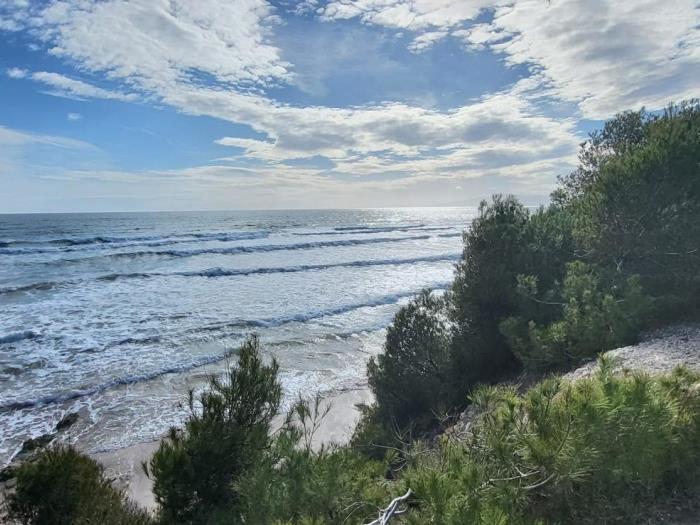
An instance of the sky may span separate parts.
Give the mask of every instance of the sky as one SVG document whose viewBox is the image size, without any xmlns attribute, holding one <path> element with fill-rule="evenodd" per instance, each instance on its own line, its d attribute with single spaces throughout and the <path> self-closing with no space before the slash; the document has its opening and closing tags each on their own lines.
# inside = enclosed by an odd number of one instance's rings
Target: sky
<svg viewBox="0 0 700 525">
<path fill-rule="evenodd" d="M 236 209 L 333 208 L 412 206 L 471 206 L 494 193 L 513 193 L 527 204 L 545 203 L 559 176 L 575 168 L 577 149 L 588 134 L 620 111 L 644 107 L 656 111 L 671 102 L 700 96 L 700 4 L 695 0 L 73 0 L 0 0 L 0 213 Z"/>
</svg>

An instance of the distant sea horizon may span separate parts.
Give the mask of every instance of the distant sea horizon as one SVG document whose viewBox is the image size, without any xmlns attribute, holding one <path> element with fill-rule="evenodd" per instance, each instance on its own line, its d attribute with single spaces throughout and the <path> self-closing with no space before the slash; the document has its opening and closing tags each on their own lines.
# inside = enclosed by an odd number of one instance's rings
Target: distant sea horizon
<svg viewBox="0 0 700 525">
<path fill-rule="evenodd" d="M 257 212 L 312 212 L 335 211 L 371 211 L 375 210 L 442 209 L 476 209 L 478 206 L 448 205 L 438 205 L 434 206 L 389 206 L 367 207 L 344 207 L 314 208 L 276 208 L 224 209 L 189 209 L 167 210 L 129 210 L 85 211 L 44 211 L 4 212 L 0 211 L 0 217 L 4 216 L 23 215 L 77 215 L 126 214 L 191 213 L 234 213 Z M 539 205 L 533 205 L 525 207 L 535 207 Z"/>
</svg>

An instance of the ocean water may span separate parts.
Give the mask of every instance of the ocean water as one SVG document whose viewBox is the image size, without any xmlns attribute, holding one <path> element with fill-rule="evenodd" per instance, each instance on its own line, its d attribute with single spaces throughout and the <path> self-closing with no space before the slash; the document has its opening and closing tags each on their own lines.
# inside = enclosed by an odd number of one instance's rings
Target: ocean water
<svg viewBox="0 0 700 525">
<path fill-rule="evenodd" d="M 210 375 L 224 371 L 230 351 L 249 334 L 258 333 L 266 355 L 275 356 L 281 364 L 281 378 L 287 401 L 298 395 L 329 394 L 363 386 L 366 360 L 381 349 L 386 328 L 397 309 L 425 286 L 443 290 L 452 279 L 454 264 L 461 252 L 461 233 L 475 212 L 469 208 L 420 208 L 416 209 L 24 215 L 0 215 L 0 463 L 8 460 L 27 438 L 49 432 L 66 412 L 79 411 L 82 417 L 65 438 L 94 453 L 157 438 L 170 426 L 182 423 L 184 411 L 180 405 L 189 388 L 201 388 Z"/>
</svg>

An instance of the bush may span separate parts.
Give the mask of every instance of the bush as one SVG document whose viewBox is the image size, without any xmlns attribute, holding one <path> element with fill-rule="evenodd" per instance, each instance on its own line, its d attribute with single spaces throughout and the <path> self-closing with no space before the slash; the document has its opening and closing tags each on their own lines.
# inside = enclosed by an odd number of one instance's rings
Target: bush
<svg viewBox="0 0 700 525">
<path fill-rule="evenodd" d="M 376 507 L 387 499 L 387 491 L 380 482 L 385 469 L 381 462 L 367 460 L 365 456 L 345 447 L 325 449 L 318 452 L 296 446 L 295 441 L 284 438 L 278 440 L 272 455 L 265 462 L 254 469 L 240 483 L 240 516 L 244 517 L 246 523 L 264 525 L 281 522 L 303 523 L 305 519 L 312 523 L 362 523 L 363 519 L 374 514 Z"/>
<path fill-rule="evenodd" d="M 411 429 L 401 429 L 387 421 L 380 418 L 378 406 L 374 403 L 370 405 L 358 405 L 360 416 L 350 440 L 350 447 L 368 457 L 377 460 L 384 460 L 387 456 L 387 452 L 401 447 L 405 437 L 410 437 Z"/>
<path fill-rule="evenodd" d="M 574 248 L 570 216 L 566 210 L 554 205 L 531 213 L 514 198 L 495 195 L 491 204 L 482 201 L 477 217 L 464 235 L 465 247 L 451 291 L 443 299 L 424 294 L 400 311 L 388 331 L 385 352 L 369 363 L 368 375 L 377 403 L 376 409 L 362 418 L 356 441 L 368 445 L 368 439 L 384 439 L 383 444 L 391 445 L 396 434 L 411 424 L 419 430 L 424 430 L 436 421 L 438 415 L 465 404 L 469 392 L 477 383 L 491 381 L 501 377 L 518 364 L 512 349 L 498 327 L 506 316 L 525 316 L 539 323 L 550 324 L 562 315 L 550 307 L 541 307 L 539 303 L 524 304 L 517 290 L 520 273 L 532 274 L 546 289 L 559 287 L 569 260 L 573 257 Z"/>
<path fill-rule="evenodd" d="M 649 377 L 642 374 L 612 375 L 612 363 L 602 358 L 598 371 L 593 376 L 572 383 L 556 377 L 544 380 L 520 396 L 513 387 L 478 387 L 472 395 L 476 416 L 469 434 L 460 440 L 443 438 L 435 449 L 416 442 L 405 453 L 402 470 L 392 471 L 394 482 L 385 478 L 390 459 L 383 462 L 367 459 L 346 447 L 312 449 L 303 438 L 307 431 L 288 422 L 276 438 L 269 454 L 237 482 L 239 499 L 236 507 L 220 514 L 212 523 L 333 523 L 360 524 L 376 516 L 376 511 L 410 487 L 414 496 L 408 501 L 401 522 L 416 524 L 500 523 L 505 524 L 583 523 L 635 523 L 648 509 L 648 501 L 658 501 L 679 487 L 694 487 L 700 480 L 700 376 L 681 369 L 662 377 Z"/>
<path fill-rule="evenodd" d="M 74 448 L 50 448 L 40 453 L 36 460 L 22 464 L 17 471 L 17 480 L 16 491 L 8 497 L 9 516 L 12 521 L 25 524 L 44 525 L 104 524 L 109 525 L 139 525 L 153 523 L 148 515 L 129 502 L 121 491 L 116 490 L 104 477 L 102 467 L 95 461 L 79 453 Z"/>
<path fill-rule="evenodd" d="M 451 296 L 455 318 L 460 334 L 477 333 L 484 347 L 481 351 L 488 354 L 488 360 L 494 364 L 491 368 L 501 367 L 508 362 L 509 355 L 497 328 L 501 319 L 512 314 L 517 302 L 515 287 L 517 275 L 527 273 L 525 255 L 527 242 L 526 235 L 529 213 L 514 197 L 495 195 L 490 206 L 485 200 L 480 204 L 478 216 L 464 234 L 464 248 L 462 257 L 457 266 Z M 476 375 L 486 375 L 494 370 L 485 369 Z"/>
<path fill-rule="evenodd" d="M 513 352 L 527 368 L 578 363 L 603 351 L 634 342 L 648 315 L 650 302 L 642 292 L 638 277 L 632 276 L 620 286 L 602 281 L 599 269 L 578 261 L 568 264 L 562 292 L 561 302 L 546 301 L 537 299 L 537 278 L 520 276 L 518 287 L 526 302 L 530 302 L 537 307 L 544 303 L 550 310 L 558 311 L 557 320 L 548 325 L 540 326 L 534 321 L 535 316 L 510 317 L 501 323 L 500 328 Z"/>
<path fill-rule="evenodd" d="M 658 317 L 673 319 L 689 307 L 697 310 L 700 290 L 700 176 L 700 103 L 694 101 L 669 107 L 662 115 L 652 115 L 645 112 L 621 114 L 606 125 L 604 131 L 593 135 L 582 150 L 590 161 L 564 181 L 565 200 L 572 213 L 575 237 L 587 259 L 605 268 L 610 268 L 625 276 L 639 274 L 643 288 L 659 300 Z"/>
<path fill-rule="evenodd" d="M 211 523 L 244 523 L 264 525 L 275 523 L 306 523 L 313 524 L 336 523 L 362 523 L 388 495 L 381 481 L 385 467 L 383 463 L 369 460 L 347 447 L 313 445 L 316 431 L 331 407 L 317 396 L 312 401 L 299 399 L 290 410 L 281 429 L 276 433 L 269 451 L 236 482 L 235 489 L 239 498 L 234 506 L 220 512 L 211 519 Z"/>
<path fill-rule="evenodd" d="M 240 347 L 238 367 L 229 368 L 226 379 L 211 378 L 208 389 L 195 398 L 193 391 L 189 397 L 189 415 L 182 432 L 172 428 L 168 440 L 163 441 L 150 461 L 149 475 L 155 480 L 153 490 L 161 511 L 162 519 L 167 522 L 180 523 L 202 522 L 216 508 L 229 505 L 237 499 L 233 486 L 247 470 L 257 463 L 270 445 L 270 425 L 273 417 L 278 413 L 281 397 L 281 387 L 277 380 L 278 364 L 273 360 L 270 365 L 265 365 L 260 354 L 257 338 L 251 338 Z"/>
<path fill-rule="evenodd" d="M 482 201 L 478 216 L 464 236 L 464 253 L 457 266 L 455 279 L 450 296 L 458 332 L 453 350 L 454 373 L 458 396 L 463 398 L 476 383 L 496 379 L 516 365 L 515 357 L 498 327 L 506 317 L 521 315 L 522 299 L 518 292 L 518 278 L 521 274 L 534 276 L 545 291 L 558 285 L 564 274 L 567 262 L 573 257 L 574 245 L 571 229 L 571 219 L 567 209 L 554 205 L 531 213 L 512 196 L 504 198 L 496 194 L 491 204 Z M 526 313 L 538 322 L 551 322 L 553 318 L 551 309 L 530 303 Z"/>
<path fill-rule="evenodd" d="M 594 377 L 572 383 L 555 378 L 543 381 L 521 396 L 511 387 L 483 387 L 474 392 L 473 399 L 481 413 L 469 438 L 464 442 L 444 442 L 440 450 L 425 456 L 402 477 L 402 485 L 411 487 L 416 494 L 415 511 L 409 514 L 408 523 L 599 523 L 629 523 L 638 521 L 648 501 L 657 501 L 676 487 L 693 486 L 700 480 L 700 376 L 680 369 L 668 376 L 653 378 L 640 374 L 613 377 L 609 362 L 602 361 L 600 369 Z"/>
<path fill-rule="evenodd" d="M 426 290 L 399 311 L 388 328 L 384 352 L 371 360 L 368 365 L 368 380 L 377 402 L 378 418 L 401 428 L 412 422 L 424 423 L 432 419 L 434 413 L 444 408 L 447 394 L 449 371 L 450 326 L 444 298 L 437 296 Z"/>
</svg>

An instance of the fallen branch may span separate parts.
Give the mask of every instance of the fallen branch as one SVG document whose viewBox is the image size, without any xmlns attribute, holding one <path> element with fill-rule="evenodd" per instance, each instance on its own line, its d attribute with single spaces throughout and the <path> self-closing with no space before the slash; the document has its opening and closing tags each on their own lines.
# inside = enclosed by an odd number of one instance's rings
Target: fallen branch
<svg viewBox="0 0 700 525">
<path fill-rule="evenodd" d="M 392 517 L 405 513 L 408 509 L 405 507 L 399 510 L 399 504 L 406 501 L 412 495 L 412 490 L 408 488 L 408 491 L 402 496 L 396 498 L 384 509 L 380 511 L 380 516 L 375 520 L 366 524 L 367 525 L 387 525 Z"/>
</svg>

